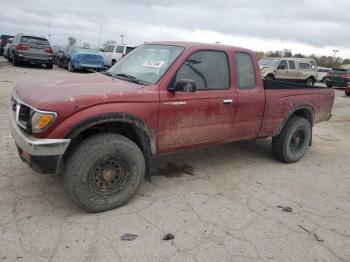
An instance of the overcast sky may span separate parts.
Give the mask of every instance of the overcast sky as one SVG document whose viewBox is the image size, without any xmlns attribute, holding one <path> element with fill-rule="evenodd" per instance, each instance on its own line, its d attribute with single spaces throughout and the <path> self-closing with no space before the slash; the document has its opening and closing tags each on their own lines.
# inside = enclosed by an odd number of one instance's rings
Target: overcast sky
<svg viewBox="0 0 350 262">
<path fill-rule="evenodd" d="M 102 0 L 95 1 L 83 0 L 39 1 L 35 0 L 0 0 L 1 13 L 0 18 L 0 34 L 13 34 L 20 33 L 42 35 L 52 34 L 52 44 L 64 45 L 68 36 L 74 36 L 82 42 L 89 42 L 94 46 L 98 45 L 101 19 L 102 23 L 101 45 L 106 39 L 112 39 L 120 42 L 120 34 L 126 34 L 125 43 L 133 45 L 141 44 L 146 41 L 159 40 L 178 40 L 207 42 L 212 43 L 218 41 L 222 43 L 245 47 L 258 51 L 292 49 L 293 53 L 332 55 L 332 49 L 340 49 L 339 56 L 350 58 L 350 32 L 349 28 L 350 14 L 350 0 L 339 0 L 335 2 L 330 0 L 234 0 L 229 1 L 221 0 L 199 0 L 195 1 L 175 0 Z"/>
</svg>

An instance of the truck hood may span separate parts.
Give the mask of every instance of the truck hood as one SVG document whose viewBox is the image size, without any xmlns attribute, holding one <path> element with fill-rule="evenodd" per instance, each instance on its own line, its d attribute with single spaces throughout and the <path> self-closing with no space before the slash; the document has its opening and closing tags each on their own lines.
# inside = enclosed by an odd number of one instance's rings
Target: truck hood
<svg viewBox="0 0 350 262">
<path fill-rule="evenodd" d="M 17 85 L 14 92 L 23 102 L 35 108 L 43 110 L 58 111 L 63 108 L 67 110 L 78 109 L 101 103 L 118 102 L 157 101 L 159 99 L 157 86 L 145 86 L 114 78 L 98 73 L 91 74 L 73 74 L 57 79 L 49 79 L 28 82 Z"/>
<path fill-rule="evenodd" d="M 265 65 L 259 65 L 260 70 L 273 69 L 274 69 L 274 67 Z"/>
</svg>

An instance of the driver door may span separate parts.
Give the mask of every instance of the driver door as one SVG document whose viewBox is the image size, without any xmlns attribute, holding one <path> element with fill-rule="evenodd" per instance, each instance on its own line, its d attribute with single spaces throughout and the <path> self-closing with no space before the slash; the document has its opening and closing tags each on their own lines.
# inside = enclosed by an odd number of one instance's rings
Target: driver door
<svg viewBox="0 0 350 262">
<path fill-rule="evenodd" d="M 196 88 L 196 92 L 190 92 L 180 91 L 172 92 L 167 90 L 168 86 L 164 86 L 160 96 L 159 116 L 158 127 L 158 151 L 165 151 L 180 148 L 190 147 L 194 145 L 202 145 L 224 141 L 231 139 L 236 113 L 236 95 L 234 89 L 231 85 L 228 55 L 224 51 L 210 50 L 200 50 L 192 53 L 182 64 L 173 78 L 169 85 L 174 86 L 177 81 L 182 80 L 189 80 L 194 81 Z"/>
<path fill-rule="evenodd" d="M 288 75 L 289 71 L 288 73 L 288 64 L 286 60 L 281 60 L 278 66 L 277 65 L 276 76 L 275 78 L 279 80 L 285 80 L 289 78 Z"/>
</svg>

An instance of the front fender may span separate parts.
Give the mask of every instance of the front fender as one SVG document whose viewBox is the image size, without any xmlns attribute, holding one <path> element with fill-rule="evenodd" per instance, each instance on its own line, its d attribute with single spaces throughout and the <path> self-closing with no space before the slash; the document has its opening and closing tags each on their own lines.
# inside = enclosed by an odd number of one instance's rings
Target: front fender
<svg viewBox="0 0 350 262">
<path fill-rule="evenodd" d="M 149 137 L 151 154 L 155 154 L 156 150 L 156 136 L 155 131 L 157 126 L 158 108 L 158 103 L 154 102 L 146 103 L 134 103 L 111 103 L 98 105 L 89 107 L 75 113 L 71 115 L 55 126 L 48 136 L 48 138 L 58 138 L 71 137 L 85 129 L 97 124 L 104 123 L 108 121 L 129 123 L 141 130 Z"/>
</svg>

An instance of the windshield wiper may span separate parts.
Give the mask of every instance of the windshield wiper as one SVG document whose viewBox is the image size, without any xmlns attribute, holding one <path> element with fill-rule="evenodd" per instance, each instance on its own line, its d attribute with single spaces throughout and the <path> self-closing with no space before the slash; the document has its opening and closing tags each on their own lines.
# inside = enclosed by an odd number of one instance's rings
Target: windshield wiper
<svg viewBox="0 0 350 262">
<path fill-rule="evenodd" d="M 120 77 L 125 78 L 132 81 L 133 83 L 142 84 L 143 84 L 142 81 L 138 80 L 137 78 L 131 75 L 122 73 L 120 73 L 113 76 L 118 77 Z"/>
</svg>

